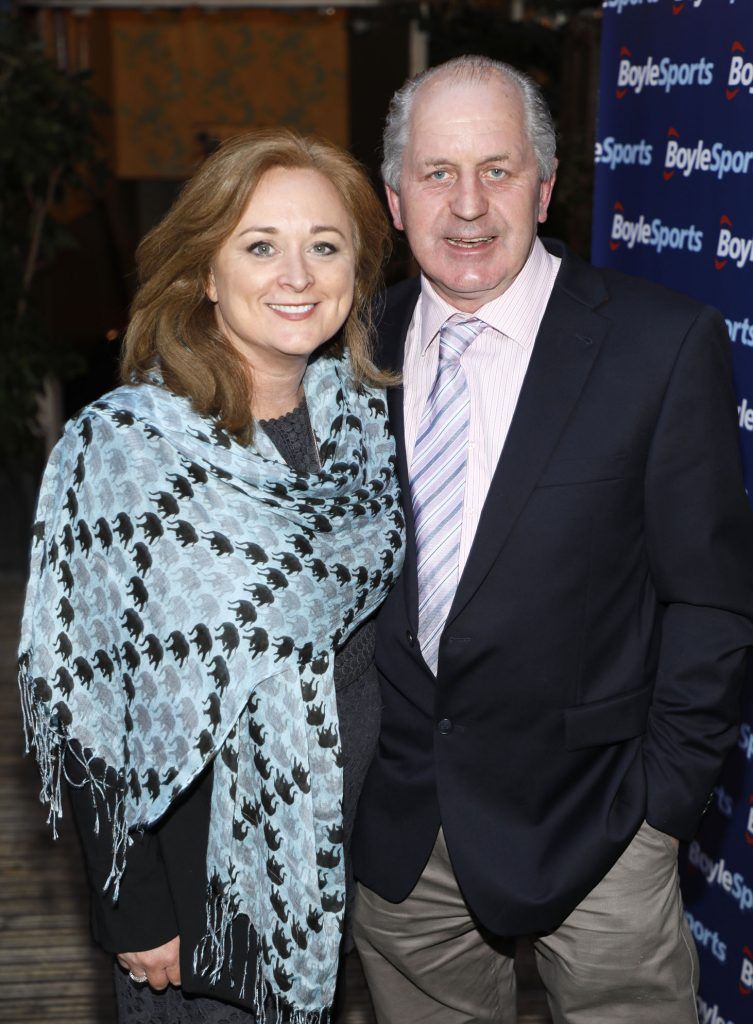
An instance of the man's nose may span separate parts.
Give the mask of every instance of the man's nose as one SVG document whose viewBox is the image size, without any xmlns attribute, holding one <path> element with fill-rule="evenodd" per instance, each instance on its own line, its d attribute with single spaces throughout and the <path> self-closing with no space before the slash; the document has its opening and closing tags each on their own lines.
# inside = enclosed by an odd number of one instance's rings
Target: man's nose
<svg viewBox="0 0 753 1024">
<path fill-rule="evenodd" d="M 451 202 L 451 211 L 458 217 L 464 220 L 473 221 L 484 215 L 488 210 L 488 201 L 481 183 L 476 175 L 470 175 L 459 178 L 453 190 Z"/>
<path fill-rule="evenodd" d="M 298 292 L 303 291 L 313 283 L 314 277 L 303 254 L 299 252 L 290 252 L 285 255 L 280 271 L 279 278 L 280 284 Z"/>
</svg>

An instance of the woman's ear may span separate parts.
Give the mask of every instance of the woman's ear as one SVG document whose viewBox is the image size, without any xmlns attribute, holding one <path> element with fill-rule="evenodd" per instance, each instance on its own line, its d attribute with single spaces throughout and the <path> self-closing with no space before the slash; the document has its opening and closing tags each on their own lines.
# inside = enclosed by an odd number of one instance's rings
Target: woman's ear
<svg viewBox="0 0 753 1024">
<path fill-rule="evenodd" d="M 205 292 L 210 302 L 215 303 L 217 302 L 217 293 L 213 271 L 210 267 L 205 284 Z"/>
</svg>

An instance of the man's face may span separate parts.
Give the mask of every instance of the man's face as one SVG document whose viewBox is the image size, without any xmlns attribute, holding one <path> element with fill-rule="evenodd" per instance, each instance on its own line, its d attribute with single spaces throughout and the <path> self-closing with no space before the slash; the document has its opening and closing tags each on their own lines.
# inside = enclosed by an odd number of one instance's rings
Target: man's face
<svg viewBox="0 0 753 1024">
<path fill-rule="evenodd" d="M 441 75 L 422 86 L 415 98 L 411 118 L 409 140 L 404 153 L 399 195 L 387 186 L 387 196 L 395 227 L 405 231 L 416 261 L 439 294 L 457 309 L 470 313 L 505 291 L 521 270 L 533 246 L 538 222 L 545 222 L 555 177 L 541 183 L 536 158 L 525 131 L 523 107 L 518 88 L 496 73 L 472 83 Z"/>
</svg>

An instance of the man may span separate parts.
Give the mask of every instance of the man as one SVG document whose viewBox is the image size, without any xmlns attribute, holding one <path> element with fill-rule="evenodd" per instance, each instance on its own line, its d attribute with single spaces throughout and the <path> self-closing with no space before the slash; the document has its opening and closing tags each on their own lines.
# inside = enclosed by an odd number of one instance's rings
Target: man
<svg viewBox="0 0 753 1024">
<path fill-rule="evenodd" d="M 507 936 L 531 935 L 555 1024 L 684 1024 L 696 1021 L 697 957 L 682 912 L 677 875 L 677 842 L 693 836 L 726 752 L 735 741 L 747 648 L 753 643 L 753 528 L 741 477 L 727 335 L 719 313 L 663 288 L 584 264 L 560 243 L 536 240 L 556 181 L 555 140 L 550 115 L 534 84 L 510 67 L 468 56 L 429 70 L 395 94 L 386 128 L 383 170 L 394 224 L 405 232 L 423 274 L 392 289 L 380 327 L 383 362 L 404 371 L 404 386 L 390 395 L 410 536 L 404 573 L 379 615 L 377 650 L 384 702 L 380 745 L 362 797 L 354 842 L 359 894 L 354 933 L 381 1024 L 515 1022 L 514 975 Z"/>
</svg>

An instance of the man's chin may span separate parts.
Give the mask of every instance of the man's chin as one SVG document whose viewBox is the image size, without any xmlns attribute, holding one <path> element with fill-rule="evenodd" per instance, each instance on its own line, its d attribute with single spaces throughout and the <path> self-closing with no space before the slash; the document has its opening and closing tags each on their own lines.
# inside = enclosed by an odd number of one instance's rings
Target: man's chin
<svg viewBox="0 0 753 1024">
<path fill-rule="evenodd" d="M 455 307 L 463 311 L 473 311 L 488 302 L 502 294 L 511 282 L 498 276 L 491 276 L 487 278 L 480 278 L 476 275 L 467 275 L 450 278 L 445 278 L 441 281 L 429 278 L 435 291 L 446 301 Z"/>
</svg>

